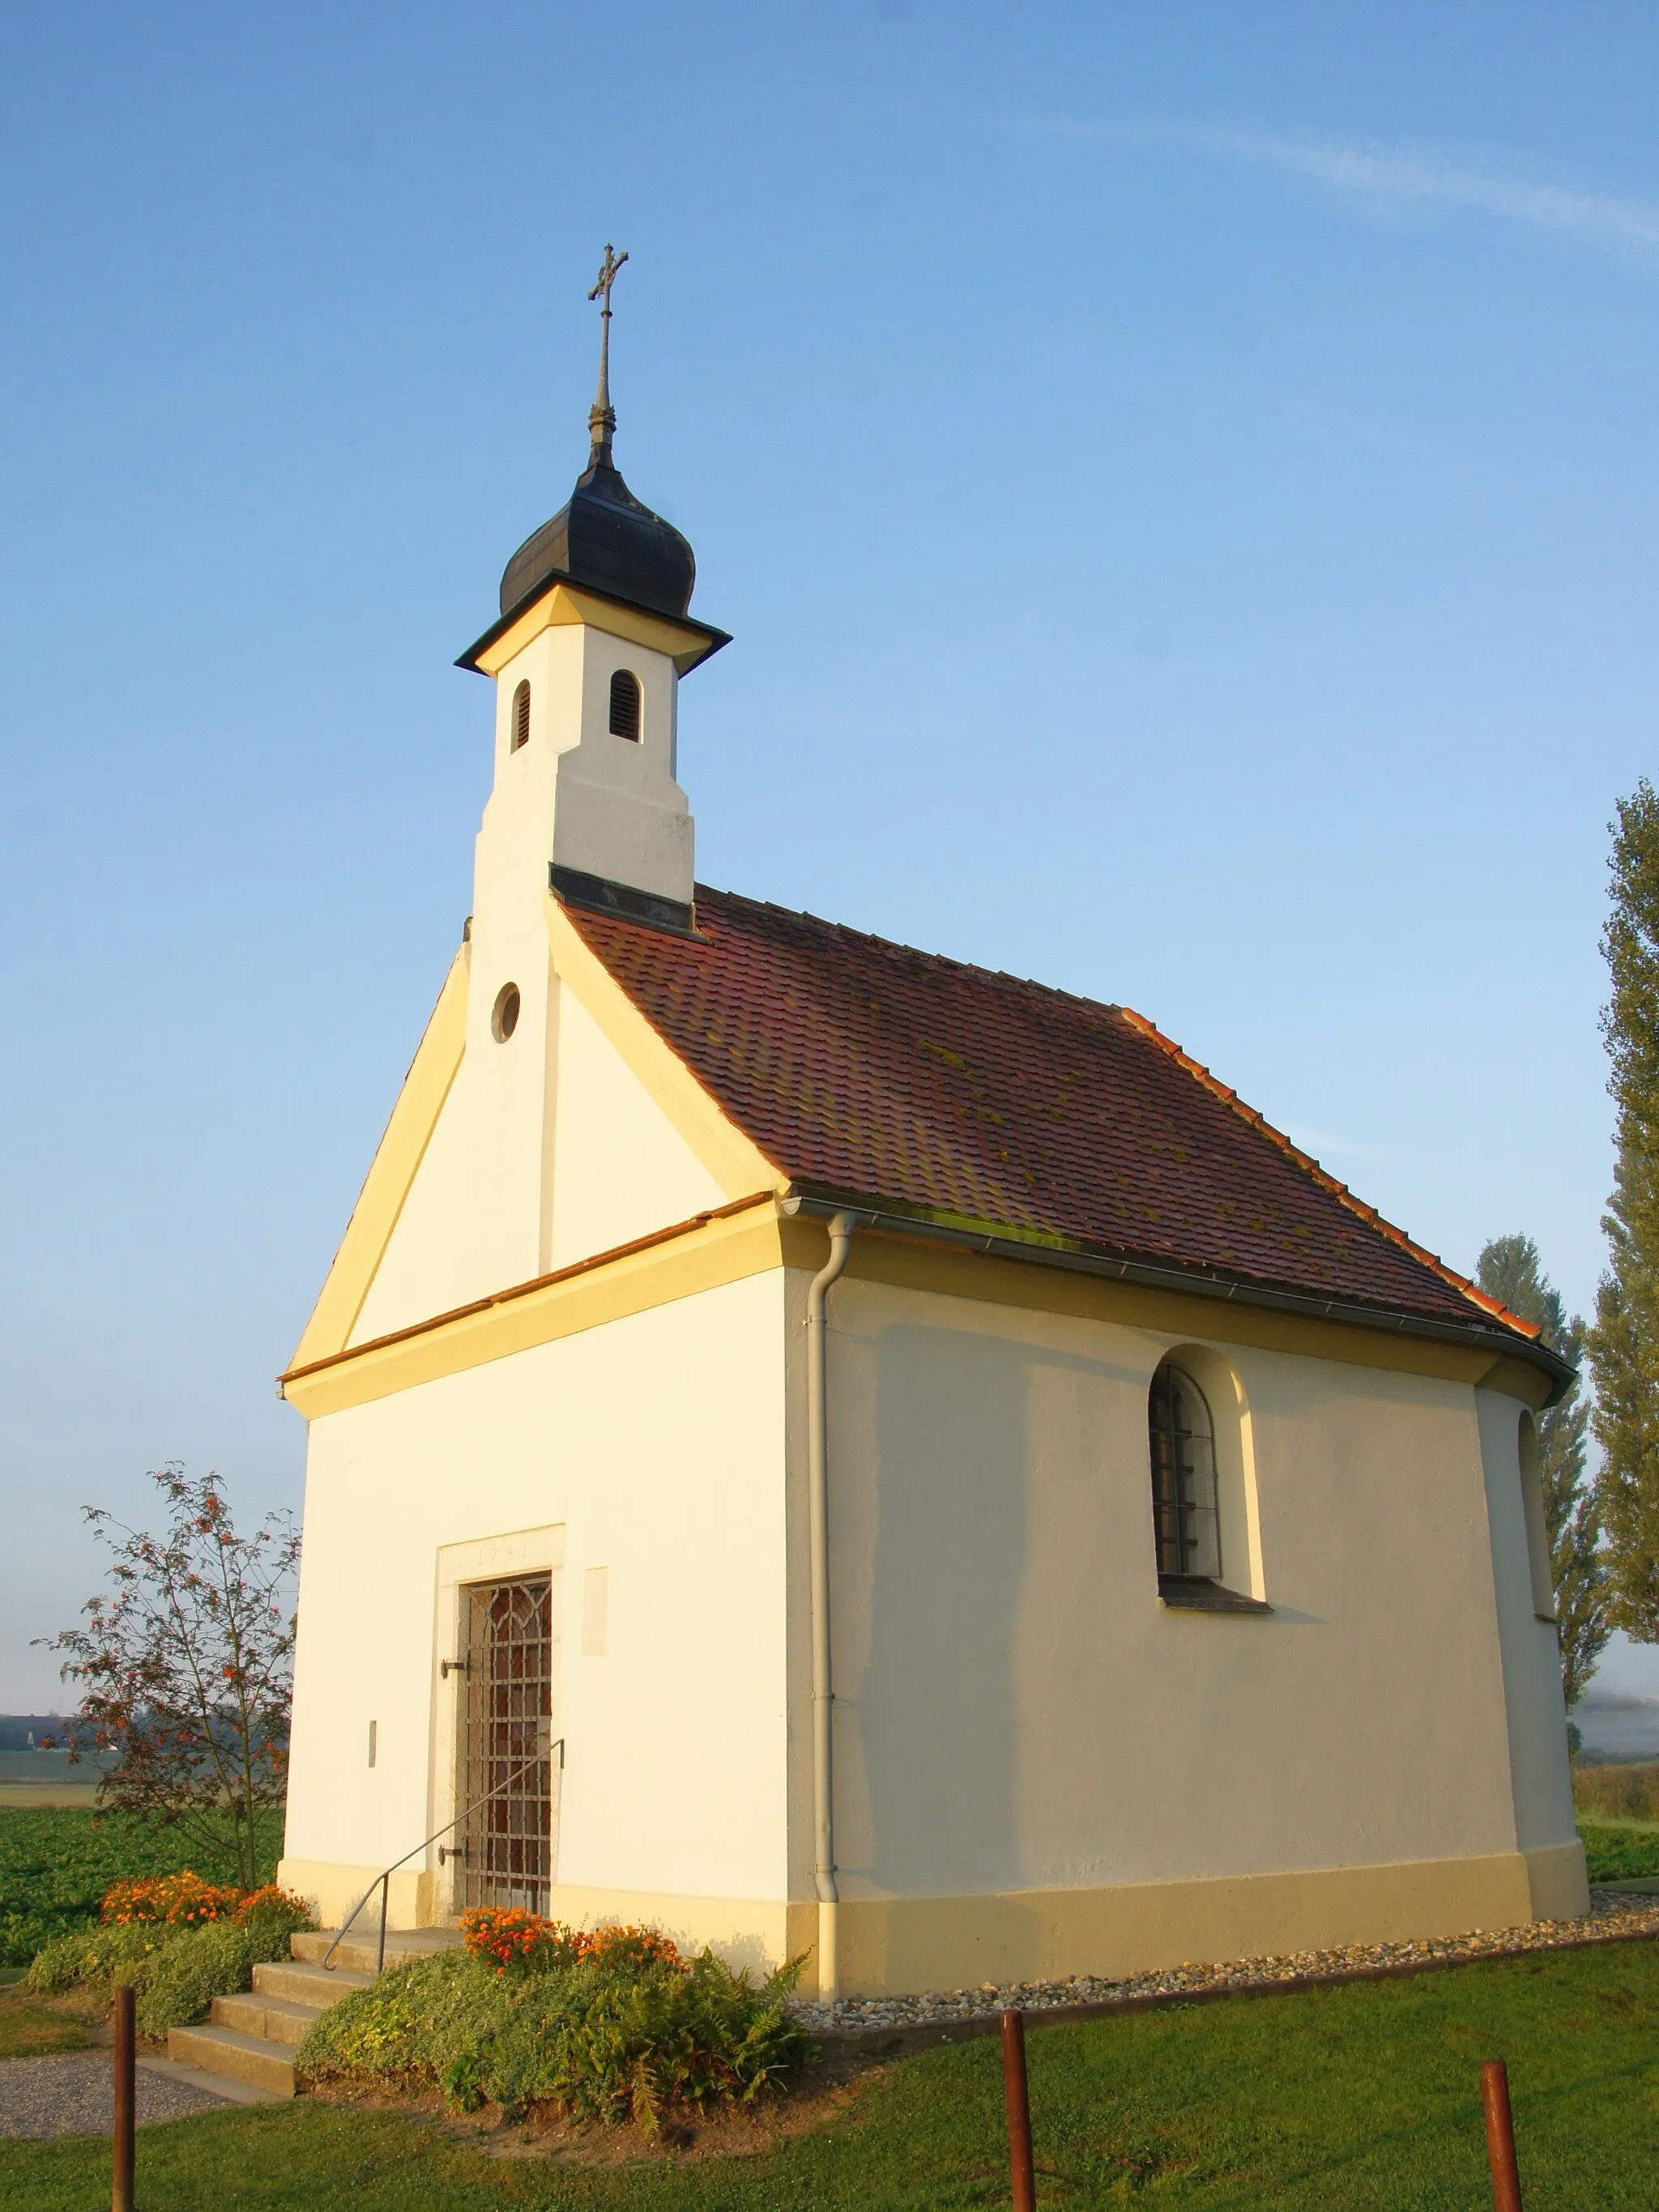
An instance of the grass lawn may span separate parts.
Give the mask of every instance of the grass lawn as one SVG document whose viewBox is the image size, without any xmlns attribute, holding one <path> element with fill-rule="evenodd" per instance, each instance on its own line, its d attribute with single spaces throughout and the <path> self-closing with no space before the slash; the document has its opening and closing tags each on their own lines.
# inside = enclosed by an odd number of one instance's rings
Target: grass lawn
<svg viewBox="0 0 1659 2212">
<path fill-rule="evenodd" d="M 222 1878 L 229 1869 L 213 1867 L 175 1831 L 118 1812 L 101 1814 L 83 1808 L 24 1808 L 0 1805 L 0 1966 L 25 1964 L 52 1938 L 96 1920 L 105 1890 L 125 1875 L 172 1874 L 189 1865 L 210 1878 Z M 268 1879 L 281 1852 L 281 1814 L 271 1814 L 262 1838 Z"/>
<path fill-rule="evenodd" d="M 88 2048 L 92 2040 L 77 2022 L 50 2007 L 28 1997 L 15 1987 L 0 1989 L 0 2060 Z"/>
<path fill-rule="evenodd" d="M 1653 2211 L 1659 2189 L 1659 1942 L 1637 1942 L 1292 1996 L 1195 2006 L 1030 2035 L 1029 2051 L 1041 2197 L 1058 2209 L 1145 2202 L 1180 2208 L 1397 2208 L 1399 2212 L 1476 2212 L 1490 2204 L 1480 2106 L 1479 2062 L 1496 2054 L 1509 2059 L 1528 2212 Z M 303 2100 L 289 2106 L 236 2109 L 139 2132 L 138 2196 L 147 2212 L 890 2212 L 1006 2205 L 1008 2195 L 999 2049 L 989 2039 L 918 2055 L 865 2078 L 823 2129 L 753 2157 L 590 2169 L 494 2160 L 426 2123 Z M 107 2146 L 81 2139 L 54 2143 L 0 2142 L 0 2206 L 33 2212 L 78 2212 L 108 2195 Z"/>
</svg>

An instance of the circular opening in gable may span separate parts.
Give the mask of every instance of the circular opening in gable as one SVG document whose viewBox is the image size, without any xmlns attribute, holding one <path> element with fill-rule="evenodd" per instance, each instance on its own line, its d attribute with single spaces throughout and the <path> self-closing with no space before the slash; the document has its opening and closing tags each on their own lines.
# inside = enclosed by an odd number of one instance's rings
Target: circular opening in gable
<svg viewBox="0 0 1659 2212">
<path fill-rule="evenodd" d="M 495 1000 L 491 1018 L 491 1031 L 496 1041 L 505 1042 L 511 1037 L 516 1027 L 520 1010 L 520 994 L 516 984 L 509 983 L 502 987 Z"/>
</svg>

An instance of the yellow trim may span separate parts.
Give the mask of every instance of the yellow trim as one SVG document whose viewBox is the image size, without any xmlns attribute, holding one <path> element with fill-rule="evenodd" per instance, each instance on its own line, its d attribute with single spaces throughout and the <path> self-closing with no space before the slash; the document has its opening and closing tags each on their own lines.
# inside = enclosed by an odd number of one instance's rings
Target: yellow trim
<svg viewBox="0 0 1659 2212">
<path fill-rule="evenodd" d="M 561 582 L 548 592 L 478 655 L 476 665 L 493 678 L 536 637 L 551 627 L 586 625 L 662 653 L 673 661 L 678 673 L 684 674 L 710 652 L 710 641 L 705 634 L 666 618 L 620 605 Z"/>
<path fill-rule="evenodd" d="M 763 1187 L 786 1190 L 788 1179 L 730 1117 L 640 1011 L 583 939 L 560 902 L 550 893 L 544 895 L 554 966 L 560 981 L 568 987 L 653 1102 L 730 1200 Z"/>
<path fill-rule="evenodd" d="M 386 1250 L 460 1065 L 465 1048 L 469 964 L 465 946 L 455 957 L 407 1074 L 319 1297 L 289 1364 L 299 1367 L 344 1349 Z"/>
<path fill-rule="evenodd" d="M 1038 1263 L 1024 1263 L 954 1249 L 943 1243 L 865 1231 L 855 1236 L 848 1273 L 862 1279 L 1024 1310 L 1066 1314 L 1154 1330 L 1175 1337 L 1243 1345 L 1387 1370 L 1431 1376 L 1498 1390 L 1536 1406 L 1548 1395 L 1549 1381 L 1540 1371 L 1504 1353 L 1248 1305 L 1151 1288 Z M 789 1225 L 805 1233 L 791 1244 L 790 1265 L 820 1266 L 827 1249 L 827 1230 L 796 1218 Z"/>
<path fill-rule="evenodd" d="M 322 1364 L 297 1362 L 283 1379 L 283 1395 L 309 1419 L 374 1400 L 783 1265 L 806 1272 L 821 1266 L 828 1238 L 823 1224 L 778 1214 L 772 1194 L 763 1189 L 732 1202 L 732 1212 L 672 1227 L 640 1243 L 362 1346 L 316 1356 Z M 857 1235 L 848 1273 L 855 1279 L 1018 1310 L 1060 1314 L 1151 1330 L 1174 1339 L 1241 1345 L 1522 1395 L 1542 1379 L 1529 1367 L 1482 1351 L 1172 1293 L 900 1239 L 880 1231 Z"/>
<path fill-rule="evenodd" d="M 1086 1974 L 1113 1978 L 1199 1961 L 1222 1961 L 1354 1945 L 1442 1938 L 1526 1925 L 1535 1918 L 1577 1917 L 1589 1909 L 1582 1847 L 1575 1843 L 1526 1852 L 1146 1883 L 916 1898 L 842 1898 L 838 1933 L 843 1990 L 853 1995 L 914 1993 Z M 621 1921 L 660 1927 L 688 1950 L 708 1944 L 735 1964 L 769 1968 L 815 1948 L 817 1906 L 811 1901 L 721 1898 L 560 1883 L 551 1891 L 551 1916 L 579 1927 Z M 313 1900 L 325 1925 L 336 1924 L 380 1870 L 304 1859 L 283 1860 L 277 1879 Z M 393 1877 L 390 1923 L 403 1928 L 429 1924 L 446 1911 L 436 1874 L 412 1869 Z"/>
<path fill-rule="evenodd" d="M 568 1273 L 486 1305 L 471 1308 L 352 1350 L 347 1358 L 284 1377 L 283 1395 L 308 1420 L 362 1404 L 776 1267 L 781 1262 L 780 1224 L 769 1194 L 761 1194 L 757 1207 L 687 1228 L 684 1234 L 623 1251 L 589 1271 Z"/>
<path fill-rule="evenodd" d="M 1087 1974 L 1109 1978 L 1162 1970 L 1194 1960 L 1221 1961 L 1364 1944 L 1414 1941 L 1525 1925 L 1534 1917 L 1531 1856 L 1514 1851 L 1486 1856 L 1089 1888 L 1040 1890 L 919 1899 L 848 1899 L 844 1877 L 837 1940 L 843 1989 L 854 1995 L 915 1992 Z M 1576 1889 L 1559 1885 L 1559 1903 L 1577 1913 L 1589 1909 L 1581 1858 Z"/>
</svg>

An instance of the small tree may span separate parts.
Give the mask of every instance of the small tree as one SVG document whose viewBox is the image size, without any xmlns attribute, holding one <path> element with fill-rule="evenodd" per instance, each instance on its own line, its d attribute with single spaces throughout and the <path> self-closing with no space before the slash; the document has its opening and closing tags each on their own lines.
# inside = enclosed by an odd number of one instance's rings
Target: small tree
<svg viewBox="0 0 1659 2212">
<path fill-rule="evenodd" d="M 223 1488 L 214 1474 L 192 1482 L 176 1462 L 151 1474 L 170 1507 L 170 1525 L 161 1537 L 130 1529 L 98 1508 L 82 1511 L 111 1555 L 110 1589 L 88 1601 L 83 1624 L 45 1642 L 66 1656 L 61 1677 L 79 1686 L 82 1702 L 70 1725 L 75 1752 L 114 1751 L 118 1761 L 100 1782 L 100 1803 L 155 1817 L 173 1826 L 247 1887 L 258 1881 L 258 1816 L 282 1802 L 285 1788 L 294 1633 L 290 1599 L 300 1547 L 290 1515 L 273 1513 L 251 1539 L 237 1535 Z"/>
<path fill-rule="evenodd" d="M 1565 1701 L 1570 1712 L 1582 1696 L 1609 1634 L 1607 1573 L 1601 1551 L 1599 1498 L 1585 1481 L 1586 1431 L 1589 1413 L 1577 1376 L 1559 1401 L 1539 1416 L 1539 1459 L 1559 1638 Z M 1477 1272 L 1480 1288 L 1521 1317 L 1539 1326 L 1545 1345 L 1577 1368 L 1582 1360 L 1586 1328 L 1581 1318 L 1567 1316 L 1562 1297 L 1542 1273 L 1535 1243 L 1518 1233 L 1490 1241 L 1480 1252 Z"/>
<path fill-rule="evenodd" d="M 1630 799 L 1619 802 L 1611 863 L 1612 906 L 1601 943 L 1613 987 L 1601 1025 L 1611 1066 L 1608 1088 L 1617 1105 L 1615 1184 L 1602 1224 L 1609 1242 L 1609 1267 L 1598 1288 L 1596 1317 L 1587 1339 L 1597 1389 L 1594 1426 L 1604 1455 L 1599 1482 L 1607 1539 L 1613 1623 L 1639 1642 L 1659 1642 L 1659 799 L 1645 777 Z"/>
</svg>

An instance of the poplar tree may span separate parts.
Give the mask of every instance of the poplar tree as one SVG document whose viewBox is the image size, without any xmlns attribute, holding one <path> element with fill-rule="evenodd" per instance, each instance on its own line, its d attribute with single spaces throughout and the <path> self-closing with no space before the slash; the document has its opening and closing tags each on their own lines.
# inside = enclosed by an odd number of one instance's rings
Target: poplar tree
<svg viewBox="0 0 1659 2212">
<path fill-rule="evenodd" d="M 1611 1584 L 1613 1623 L 1638 1642 L 1659 1642 L 1659 799 L 1645 777 L 1629 799 L 1619 801 L 1611 860 L 1611 908 L 1601 945 L 1612 985 L 1601 1026 L 1612 1066 L 1608 1086 L 1617 1108 L 1614 1188 L 1601 1224 L 1609 1243 L 1609 1267 L 1601 1280 L 1589 1347 L 1595 1383 L 1595 1432 L 1604 1457 L 1599 1481 Z"/>
<path fill-rule="evenodd" d="M 1537 1417 L 1539 1460 L 1560 1648 L 1564 1696 L 1569 1712 L 1583 1694 L 1609 1635 L 1607 1571 L 1601 1553 L 1599 1498 L 1585 1480 L 1586 1435 L 1589 1413 L 1577 1374 L 1560 1400 Z M 1480 1286 L 1521 1317 L 1539 1326 L 1543 1343 L 1577 1369 L 1582 1363 L 1586 1331 L 1582 1318 L 1567 1316 L 1562 1297 L 1542 1273 L 1537 1247 L 1530 1237 L 1517 1233 L 1488 1242 L 1480 1253 L 1478 1268 Z"/>
</svg>

